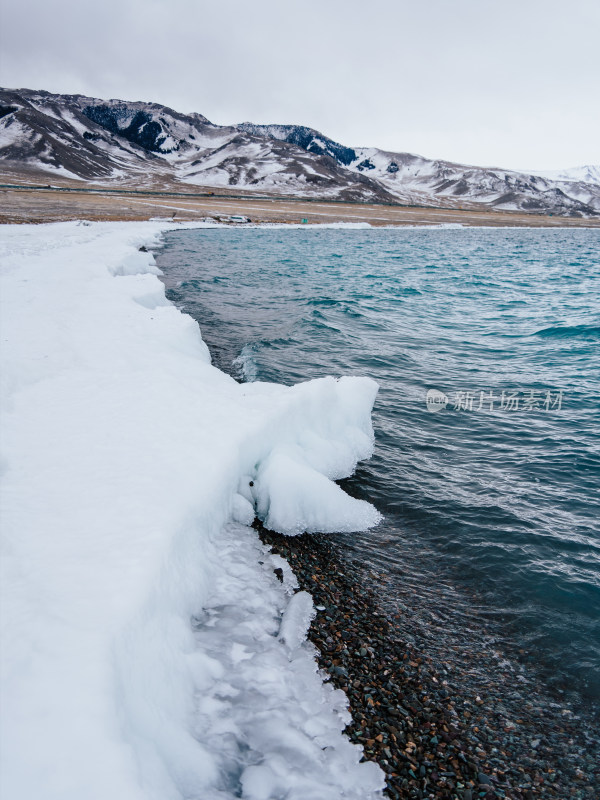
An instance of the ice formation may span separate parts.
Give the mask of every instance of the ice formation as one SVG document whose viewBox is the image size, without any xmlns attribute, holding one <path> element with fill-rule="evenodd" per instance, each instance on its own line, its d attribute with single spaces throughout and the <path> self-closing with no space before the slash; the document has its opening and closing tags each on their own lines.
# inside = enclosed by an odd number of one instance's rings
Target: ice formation
<svg viewBox="0 0 600 800">
<path fill-rule="evenodd" d="M 300 591 L 287 564 L 281 584 L 272 571 L 279 563 L 248 526 L 257 512 L 269 526 L 284 533 L 365 529 L 380 519 L 371 505 L 348 497 L 333 481 L 352 472 L 358 460 L 370 457 L 373 443 L 370 414 L 377 386 L 366 378 L 321 379 L 290 387 L 263 383 L 241 384 L 214 368 L 196 322 L 168 303 L 151 254 L 138 249 L 157 243 L 166 223 L 66 223 L 52 226 L 5 226 L 1 227 L 2 481 L 2 796 L 59 800 L 153 799 L 362 800 L 379 797 L 384 775 L 341 733 L 348 718 L 345 695 L 323 682 L 305 635 L 313 613 L 311 597 Z"/>
</svg>

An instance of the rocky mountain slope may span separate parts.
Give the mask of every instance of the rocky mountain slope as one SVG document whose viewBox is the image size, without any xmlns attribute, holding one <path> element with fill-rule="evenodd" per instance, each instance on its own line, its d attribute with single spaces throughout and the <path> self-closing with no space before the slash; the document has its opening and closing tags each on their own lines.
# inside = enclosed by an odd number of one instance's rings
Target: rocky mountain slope
<svg viewBox="0 0 600 800">
<path fill-rule="evenodd" d="M 373 148 L 349 148 L 305 126 L 241 124 L 237 126 L 218 126 L 199 114 L 182 114 L 159 104 L 100 99 L 27 90 L 0 90 L 0 164 L 12 170 L 24 167 L 44 170 L 49 177 L 53 174 L 106 185 L 148 187 L 175 184 L 210 188 L 219 187 L 265 194 L 351 201 L 395 203 L 454 208 L 458 207 L 515 210 L 586 217 L 600 215 L 600 184 L 585 180 L 589 173 L 559 180 L 502 169 L 473 167 L 402 153 L 392 153 Z"/>
<path fill-rule="evenodd" d="M 583 166 L 551 171 L 545 171 L 538 173 L 542 176 L 555 180 L 573 182 L 580 181 L 600 185 L 600 165 L 583 165 Z"/>
</svg>

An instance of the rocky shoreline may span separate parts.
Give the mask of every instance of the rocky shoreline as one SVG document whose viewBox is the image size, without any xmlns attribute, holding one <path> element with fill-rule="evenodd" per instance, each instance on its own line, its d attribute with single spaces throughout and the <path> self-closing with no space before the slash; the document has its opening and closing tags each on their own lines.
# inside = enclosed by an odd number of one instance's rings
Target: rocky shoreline
<svg viewBox="0 0 600 800">
<path fill-rule="evenodd" d="M 551 798 L 589 800 L 600 795 L 600 746 L 596 716 L 547 694 L 520 673 L 516 674 L 507 660 L 483 651 L 470 653 L 468 665 L 452 655 L 461 649 L 449 647 L 447 660 L 443 661 L 405 627 L 401 614 L 394 618 L 379 600 L 382 576 L 369 574 L 349 559 L 331 536 L 305 534 L 297 537 L 284 537 L 257 526 L 261 540 L 288 561 L 302 589 L 311 593 L 318 612 L 308 636 L 317 649 L 319 666 L 335 686 L 346 692 L 353 721 L 345 731 L 352 741 L 363 746 L 366 759 L 376 761 L 386 773 L 386 795 L 391 798 L 441 798 L 450 800 Z M 479 687 L 469 676 L 485 673 L 485 680 Z"/>
</svg>

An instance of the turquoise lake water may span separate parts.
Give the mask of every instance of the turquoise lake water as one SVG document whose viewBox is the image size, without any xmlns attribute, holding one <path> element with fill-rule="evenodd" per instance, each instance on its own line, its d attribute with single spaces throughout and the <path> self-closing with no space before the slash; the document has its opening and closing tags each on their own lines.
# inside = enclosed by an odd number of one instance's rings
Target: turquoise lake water
<svg viewBox="0 0 600 800">
<path fill-rule="evenodd" d="M 226 229 L 169 232 L 158 258 L 170 299 L 197 319 L 216 365 L 243 380 L 266 380 L 288 384 L 326 375 L 358 374 L 373 377 L 381 387 L 373 413 L 377 453 L 343 484 L 351 494 L 371 500 L 385 515 L 385 523 L 371 533 L 342 537 L 362 561 L 391 575 L 407 591 L 424 597 L 440 584 L 456 586 L 457 592 L 440 596 L 437 610 L 427 609 L 428 619 L 461 622 L 460 598 L 472 598 L 485 611 L 503 637 L 554 686 L 600 698 L 600 232 L 590 230 L 442 229 Z M 430 389 L 442 396 L 434 410 L 425 401 Z M 394 603 L 394 580 L 385 589 Z"/>
</svg>

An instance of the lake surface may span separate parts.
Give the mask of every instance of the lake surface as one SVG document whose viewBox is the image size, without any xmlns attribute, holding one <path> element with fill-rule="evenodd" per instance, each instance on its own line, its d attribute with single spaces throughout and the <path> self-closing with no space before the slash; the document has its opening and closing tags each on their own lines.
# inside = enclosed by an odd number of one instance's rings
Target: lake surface
<svg viewBox="0 0 600 800">
<path fill-rule="evenodd" d="M 443 229 L 263 229 L 221 228 L 169 232 L 157 257 L 171 300 L 198 320 L 216 365 L 239 379 L 292 383 L 331 374 L 369 375 L 381 385 L 373 414 L 377 453 L 343 484 L 351 494 L 371 500 L 386 517 L 375 531 L 339 537 L 362 563 L 387 579 L 380 585 L 387 603 L 422 615 L 423 630 L 440 634 L 450 625 L 467 624 L 469 604 L 476 605 L 501 637 L 554 688 L 600 698 L 600 232 L 589 230 Z"/>
</svg>

